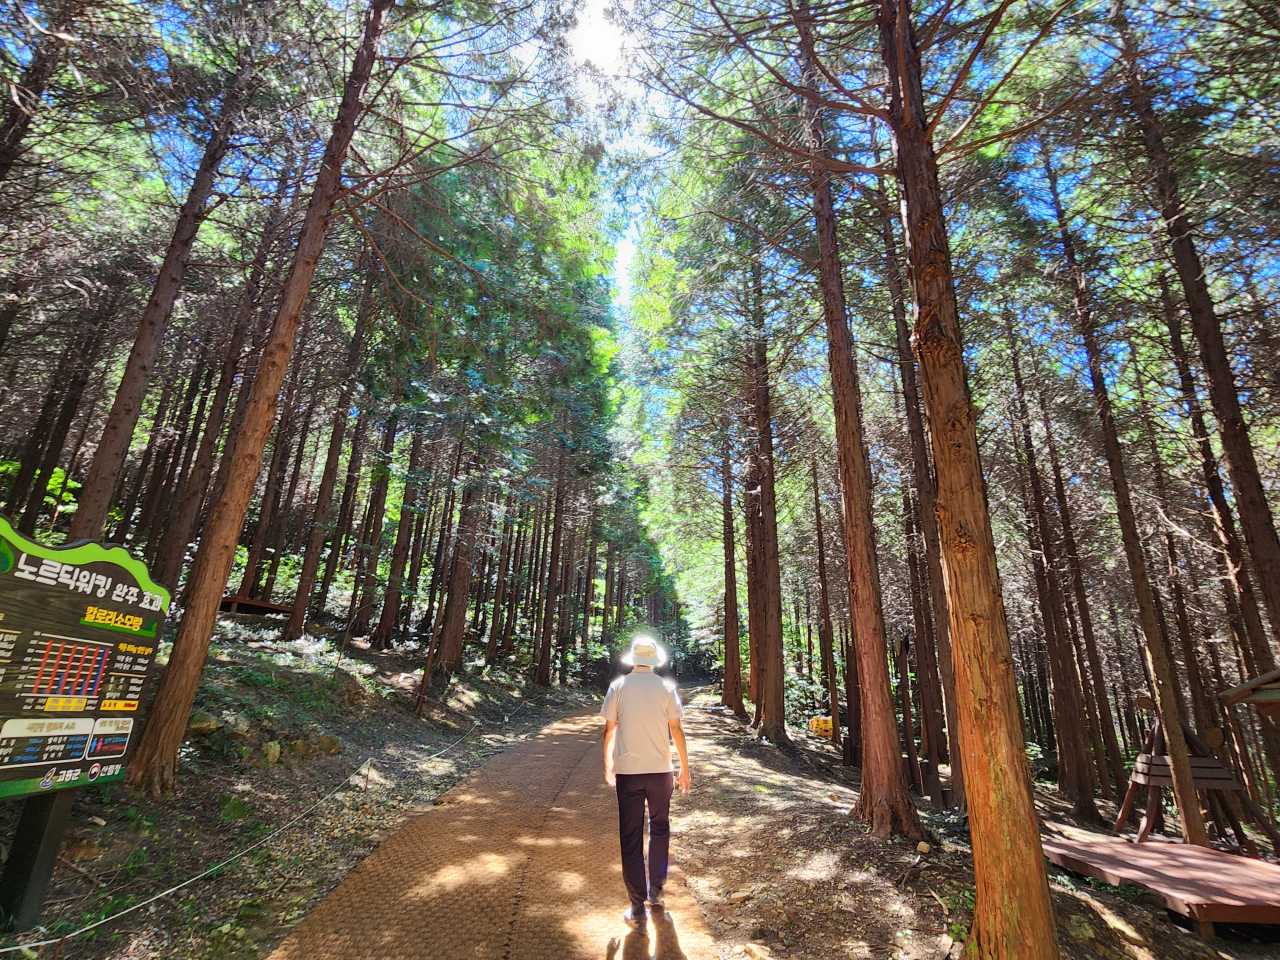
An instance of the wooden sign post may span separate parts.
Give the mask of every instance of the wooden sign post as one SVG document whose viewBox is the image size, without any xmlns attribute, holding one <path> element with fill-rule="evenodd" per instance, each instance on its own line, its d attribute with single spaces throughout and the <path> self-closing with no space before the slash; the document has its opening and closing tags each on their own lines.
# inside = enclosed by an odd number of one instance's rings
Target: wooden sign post
<svg viewBox="0 0 1280 960">
<path fill-rule="evenodd" d="M 55 549 L 25 538 L 0 517 L 0 798 L 25 798 L 22 814 L 0 882 L 0 924 L 11 931 L 29 928 L 37 921 L 78 787 L 123 779 L 126 760 L 141 731 L 143 696 L 171 598 L 124 549 L 85 542 Z"/>
</svg>

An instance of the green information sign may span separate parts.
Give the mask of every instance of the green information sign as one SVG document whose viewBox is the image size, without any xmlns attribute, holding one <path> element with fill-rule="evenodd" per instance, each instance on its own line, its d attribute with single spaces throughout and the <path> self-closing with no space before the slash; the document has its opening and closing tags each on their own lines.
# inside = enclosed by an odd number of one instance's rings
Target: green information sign
<svg viewBox="0 0 1280 960">
<path fill-rule="evenodd" d="M 122 779 L 126 760 L 140 732 L 142 698 L 171 599 L 167 591 L 152 581 L 144 565 L 121 548 L 88 543 L 53 549 L 25 538 L 0 517 L 0 798 L 27 795 Z"/>
</svg>

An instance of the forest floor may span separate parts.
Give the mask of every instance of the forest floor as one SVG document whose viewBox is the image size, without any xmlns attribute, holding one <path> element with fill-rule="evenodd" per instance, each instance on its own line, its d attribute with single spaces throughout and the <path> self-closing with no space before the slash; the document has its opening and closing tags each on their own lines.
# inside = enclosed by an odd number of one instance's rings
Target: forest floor
<svg viewBox="0 0 1280 960">
<path fill-rule="evenodd" d="M 787 754 L 757 740 L 746 724 L 718 705 L 718 695 L 709 689 L 689 698 L 686 721 L 695 780 L 692 793 L 673 806 L 673 858 L 682 868 L 725 958 L 761 956 L 760 945 L 778 960 L 843 960 L 862 957 L 925 960 L 958 957 L 972 914 L 974 886 L 972 856 L 965 827 L 952 815 L 921 811 L 926 828 L 939 840 L 923 855 L 913 841 L 869 837 L 866 826 L 846 817 L 857 796 L 857 771 L 840 766 L 838 755 L 827 741 L 793 731 L 798 749 Z M 1052 895 L 1057 913 L 1061 956 L 1066 960 L 1163 960 L 1280 958 L 1280 937 L 1273 928 L 1229 931 L 1209 946 L 1175 924 L 1147 892 L 1073 876 L 1050 865 Z M 1053 788 L 1036 787 L 1041 814 L 1045 821 L 1066 822 Z"/>
<path fill-rule="evenodd" d="M 186 745 L 177 794 L 154 800 L 115 784 L 80 791 L 39 930 L 1 941 L 0 947 L 61 935 L 140 903 L 144 906 L 83 936 L 27 954 L 69 960 L 142 958 L 235 960 L 266 957 L 313 908 L 390 835 L 487 760 L 540 732 L 552 721 L 593 706 L 599 697 L 573 688 L 534 689 L 523 676 L 495 672 L 454 681 L 443 701 L 434 689 L 420 720 L 413 715 L 414 678 L 422 653 L 412 647 L 381 654 L 354 645 L 334 681 L 335 652 L 327 642 L 275 643 L 278 626 L 246 617 L 222 619 L 196 706 L 200 711 Z M 688 691 L 688 728 L 695 790 L 673 804 L 673 853 L 723 958 L 939 960 L 957 955 L 972 915 L 973 877 L 966 827 L 953 815 L 921 811 L 935 842 L 925 854 L 909 841 L 876 839 L 846 815 L 858 795 L 857 771 L 843 768 L 830 743 L 794 730 L 797 750 L 785 753 L 763 742 L 722 707 L 711 687 Z M 1219 928 L 1225 935 L 1208 946 L 1180 927 L 1143 891 L 1112 887 L 1050 868 L 1063 960 L 1280 959 L 1280 936 L 1262 931 Z M 1045 821 L 1072 825 L 1052 787 L 1036 786 Z M 249 848 L 246 856 L 149 905 L 146 900 Z M 10 836 L 19 804 L 0 804 L 1 836 Z"/>
<path fill-rule="evenodd" d="M 525 677 L 496 671 L 455 681 L 442 701 L 438 687 L 431 689 L 421 719 L 412 712 L 422 653 L 414 645 L 380 654 L 353 643 L 335 680 L 336 654 L 328 642 L 275 643 L 281 624 L 250 617 L 222 617 L 209 657 L 174 796 L 151 799 L 118 783 L 80 790 L 39 929 L 0 942 L 1 947 L 60 936 L 142 902 L 259 843 L 225 868 L 80 937 L 26 954 L 62 960 L 144 958 L 223 960 L 264 957 L 364 858 L 410 817 L 487 760 L 540 730 L 553 720 L 598 701 L 598 697 L 569 688 L 536 689 Z M 0 837 L 11 838 L 21 804 L 0 804 Z"/>
</svg>

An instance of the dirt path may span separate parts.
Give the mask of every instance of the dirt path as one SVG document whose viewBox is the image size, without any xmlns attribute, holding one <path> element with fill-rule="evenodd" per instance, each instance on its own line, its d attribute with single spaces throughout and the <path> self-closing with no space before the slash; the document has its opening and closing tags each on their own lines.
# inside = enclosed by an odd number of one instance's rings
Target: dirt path
<svg viewBox="0 0 1280 960">
<path fill-rule="evenodd" d="M 654 947 L 664 960 L 716 960 L 719 956 L 700 913 L 677 868 L 668 885 L 668 921 L 654 924 L 653 945 L 627 933 L 620 914 L 627 904 L 618 856 L 616 808 L 612 793 L 603 783 L 600 721 L 582 714 L 550 725 L 537 736 L 499 757 L 439 799 L 439 805 L 417 817 L 366 859 L 303 921 L 272 956 L 272 960 L 394 960 L 429 957 L 433 960 L 600 960 L 605 957 L 650 957 Z"/>
</svg>

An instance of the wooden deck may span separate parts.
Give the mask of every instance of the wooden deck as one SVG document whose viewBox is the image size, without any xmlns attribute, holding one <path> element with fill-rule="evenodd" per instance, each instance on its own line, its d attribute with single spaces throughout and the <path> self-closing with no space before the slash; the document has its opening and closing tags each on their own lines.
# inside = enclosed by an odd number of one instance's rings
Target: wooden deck
<svg viewBox="0 0 1280 960">
<path fill-rule="evenodd" d="M 1150 842 L 1139 844 L 1109 838 L 1083 839 L 1054 838 L 1043 839 L 1044 854 L 1054 863 L 1066 869 L 1117 885 L 1127 882 L 1139 885 L 1163 897 L 1169 909 L 1198 921 L 1202 936 L 1213 936 L 1212 923 L 1280 924 L 1280 865 L 1180 843 Z"/>
</svg>

